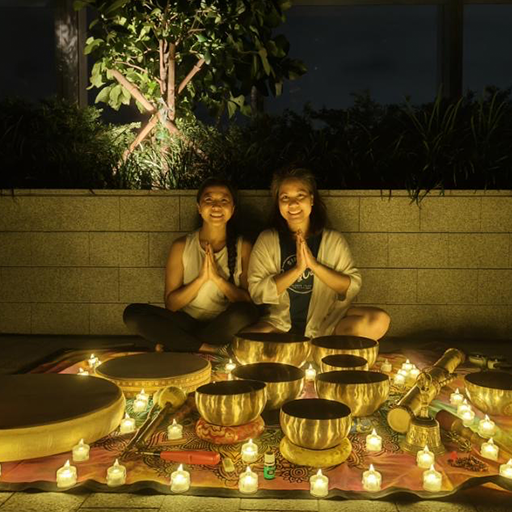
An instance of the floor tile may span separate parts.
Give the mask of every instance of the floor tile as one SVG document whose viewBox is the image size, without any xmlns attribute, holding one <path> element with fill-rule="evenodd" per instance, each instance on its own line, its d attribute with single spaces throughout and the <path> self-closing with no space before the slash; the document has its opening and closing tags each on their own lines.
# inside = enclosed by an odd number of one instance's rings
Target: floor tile
<svg viewBox="0 0 512 512">
<path fill-rule="evenodd" d="M 92 493 L 83 504 L 81 508 L 140 508 L 160 508 L 164 500 L 165 495 L 149 495 L 125 493 Z"/>
<path fill-rule="evenodd" d="M 421 500 L 423 501 L 411 502 L 397 502 L 396 504 L 399 512 L 472 512 L 476 512 L 475 507 L 469 503 L 459 503 L 451 501 L 449 502 L 433 500 Z"/>
<path fill-rule="evenodd" d="M 75 512 L 85 500 L 88 495 L 77 495 L 65 493 L 51 492 L 41 492 L 33 493 L 17 492 L 7 500 L 7 501 L 1 508 L 1 512 Z"/>
<path fill-rule="evenodd" d="M 14 493 L 8 492 L 0 492 L 0 506 L 6 502 L 13 494 Z"/>
<path fill-rule="evenodd" d="M 184 496 L 178 496 L 170 495 L 165 497 L 160 512 L 238 512 L 240 505 L 240 498 L 219 498 Z"/>
<path fill-rule="evenodd" d="M 319 500 L 319 512 L 397 512 L 396 505 L 392 502 L 388 501 L 368 500 Z"/>
<path fill-rule="evenodd" d="M 240 510 L 250 510 L 251 512 L 258 511 L 283 511 L 287 510 L 300 511 L 318 511 L 318 500 L 314 499 L 247 499 L 241 498 Z"/>
</svg>

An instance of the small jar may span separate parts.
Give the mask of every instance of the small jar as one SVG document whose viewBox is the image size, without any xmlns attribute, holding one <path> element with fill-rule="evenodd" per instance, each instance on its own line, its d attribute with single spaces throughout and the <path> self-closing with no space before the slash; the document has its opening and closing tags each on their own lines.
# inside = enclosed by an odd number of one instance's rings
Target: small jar
<svg viewBox="0 0 512 512">
<path fill-rule="evenodd" d="M 264 458 L 264 479 L 271 480 L 275 478 L 276 465 L 275 462 L 275 454 L 270 450 L 265 453 Z"/>
</svg>

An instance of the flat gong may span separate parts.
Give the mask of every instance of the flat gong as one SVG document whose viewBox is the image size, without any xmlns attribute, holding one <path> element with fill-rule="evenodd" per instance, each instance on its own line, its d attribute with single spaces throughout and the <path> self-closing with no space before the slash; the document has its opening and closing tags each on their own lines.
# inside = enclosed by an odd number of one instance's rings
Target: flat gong
<svg viewBox="0 0 512 512">
<path fill-rule="evenodd" d="M 1 412 L 0 417 L 0 462 L 8 461 L 30 459 L 69 451 L 83 438 L 86 443 L 91 443 L 105 436 L 117 428 L 123 416 L 125 407 L 125 399 L 119 387 L 112 383 L 100 378 L 63 374 L 0 375 Z"/>
<path fill-rule="evenodd" d="M 188 393 L 194 391 L 198 387 L 211 381 L 211 366 L 210 362 L 198 356 L 186 353 L 160 352 L 151 352 L 114 358 L 103 363 L 96 368 L 96 374 L 117 384 L 122 390 L 126 397 L 133 397 L 143 389 L 148 393 L 152 394 L 160 389 L 172 386 L 181 388 Z"/>
</svg>

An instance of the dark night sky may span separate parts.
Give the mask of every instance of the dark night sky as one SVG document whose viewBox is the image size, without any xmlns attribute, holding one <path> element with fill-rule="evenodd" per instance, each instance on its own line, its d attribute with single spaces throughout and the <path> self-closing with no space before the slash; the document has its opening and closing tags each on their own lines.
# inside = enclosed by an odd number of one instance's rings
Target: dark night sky
<svg viewBox="0 0 512 512">
<path fill-rule="evenodd" d="M 288 24 L 281 29 L 291 43 L 291 56 L 303 59 L 308 67 L 308 73 L 298 81 L 286 83 L 284 97 L 266 100 L 266 109 L 272 112 L 279 112 L 286 108 L 301 110 L 304 103 L 309 101 L 314 107 L 348 107 L 352 101 L 351 92 L 369 89 L 373 98 L 382 103 L 399 102 L 408 94 L 414 104 L 431 100 L 436 92 L 436 6 L 356 6 L 350 7 L 295 7 L 288 13 Z M 13 95 L 35 99 L 55 94 L 55 67 L 53 59 L 53 24 L 52 1 L 40 1 L 45 7 L 11 7 L 16 3 L 11 0 L 0 0 L 0 44 L 3 50 L 3 65 L 0 83 L 0 98 Z M 465 6 L 464 49 L 464 88 L 479 91 L 486 85 L 512 86 L 512 5 Z"/>
</svg>

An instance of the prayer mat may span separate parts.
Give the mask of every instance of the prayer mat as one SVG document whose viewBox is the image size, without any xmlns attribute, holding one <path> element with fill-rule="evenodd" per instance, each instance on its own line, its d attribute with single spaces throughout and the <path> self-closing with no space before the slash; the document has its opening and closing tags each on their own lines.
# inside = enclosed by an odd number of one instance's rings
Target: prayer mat
<svg viewBox="0 0 512 512">
<path fill-rule="evenodd" d="M 512 458 L 512 418 L 493 416 L 507 449 L 501 448 L 497 463 L 481 457 L 478 446 L 466 443 L 454 436 L 449 436 L 442 432 L 442 439 L 447 451 L 435 459 L 435 467 L 442 475 L 442 488 L 440 492 L 423 491 L 422 476 L 425 470 L 417 467 L 415 456 L 403 452 L 400 447 L 405 435 L 394 432 L 387 424 L 386 417 L 389 410 L 404 393 L 392 386 L 388 401 L 372 416 L 355 420 L 349 436 L 353 452 L 343 464 L 321 470 L 329 479 L 329 498 L 365 499 L 382 498 L 397 493 L 409 493 L 425 499 L 441 498 L 470 487 L 485 485 L 497 490 L 512 492 L 512 480 L 499 476 L 499 466 Z M 239 476 L 248 466 L 241 459 L 241 443 L 230 445 L 215 445 L 199 439 L 195 433 L 195 423 L 199 417 L 191 394 L 184 406 L 168 418 L 151 437 L 147 451 L 174 450 L 202 450 L 218 452 L 222 458 L 232 459 L 235 470 L 227 473 L 222 463 L 216 466 L 186 465 L 185 469 L 190 472 L 191 484 L 188 495 L 241 497 L 238 487 Z M 170 494 L 170 475 L 178 468 L 178 463 L 165 461 L 158 456 L 131 453 L 119 462 L 127 467 L 126 484 L 119 487 L 107 487 L 106 482 L 106 471 L 123 452 L 133 434 L 121 434 L 116 431 L 92 444 L 89 461 L 72 463 L 77 468 L 78 482 L 72 489 L 82 486 L 91 490 L 105 492 L 132 492 L 144 489 Z M 260 457 L 250 468 L 259 475 L 259 491 L 250 497 L 312 498 L 309 492 L 309 479 L 317 472 L 316 468 L 294 465 L 282 457 L 279 451 L 279 443 L 284 435 L 278 425 L 267 425 L 261 436 L 254 440 L 258 446 Z M 33 488 L 41 490 L 57 491 L 56 472 L 71 456 L 70 452 L 42 458 L 1 464 L 0 490 L 9 491 Z M 407 358 L 421 369 L 431 365 L 443 354 L 445 347 L 430 345 L 423 348 L 385 355 L 393 366 L 393 376 Z M 72 351 L 52 362 L 47 362 L 32 371 L 37 372 L 77 373 L 80 367 L 87 368 L 88 353 Z M 449 403 L 449 395 L 457 388 L 464 390 L 463 374 L 478 369 L 464 364 L 457 369 L 457 376 L 432 403 L 431 415 L 441 409 L 456 411 Z M 377 493 L 363 490 L 362 476 L 371 464 L 382 476 L 382 488 Z M 276 461 L 275 479 L 268 480 L 263 477 L 263 453 L 273 451 Z M 220 381 L 227 378 L 224 368 L 226 361 L 214 356 L 201 355 L 212 362 L 213 378 Z M 378 452 L 367 452 L 366 437 L 374 427 L 382 438 L 382 450 Z M 167 440 L 166 428 L 174 419 L 183 426 L 183 439 L 178 442 Z M 127 412 L 136 419 L 137 427 L 143 423 L 147 413 L 133 413 L 133 398 L 127 401 Z M 315 397 L 313 382 L 307 382 L 301 397 Z M 97 356 L 102 360 L 129 354 L 98 351 Z M 377 359 L 376 370 L 384 359 L 384 355 Z M 469 456 L 469 462 L 457 463 Z M 478 418 L 484 416 L 474 408 Z"/>
</svg>

